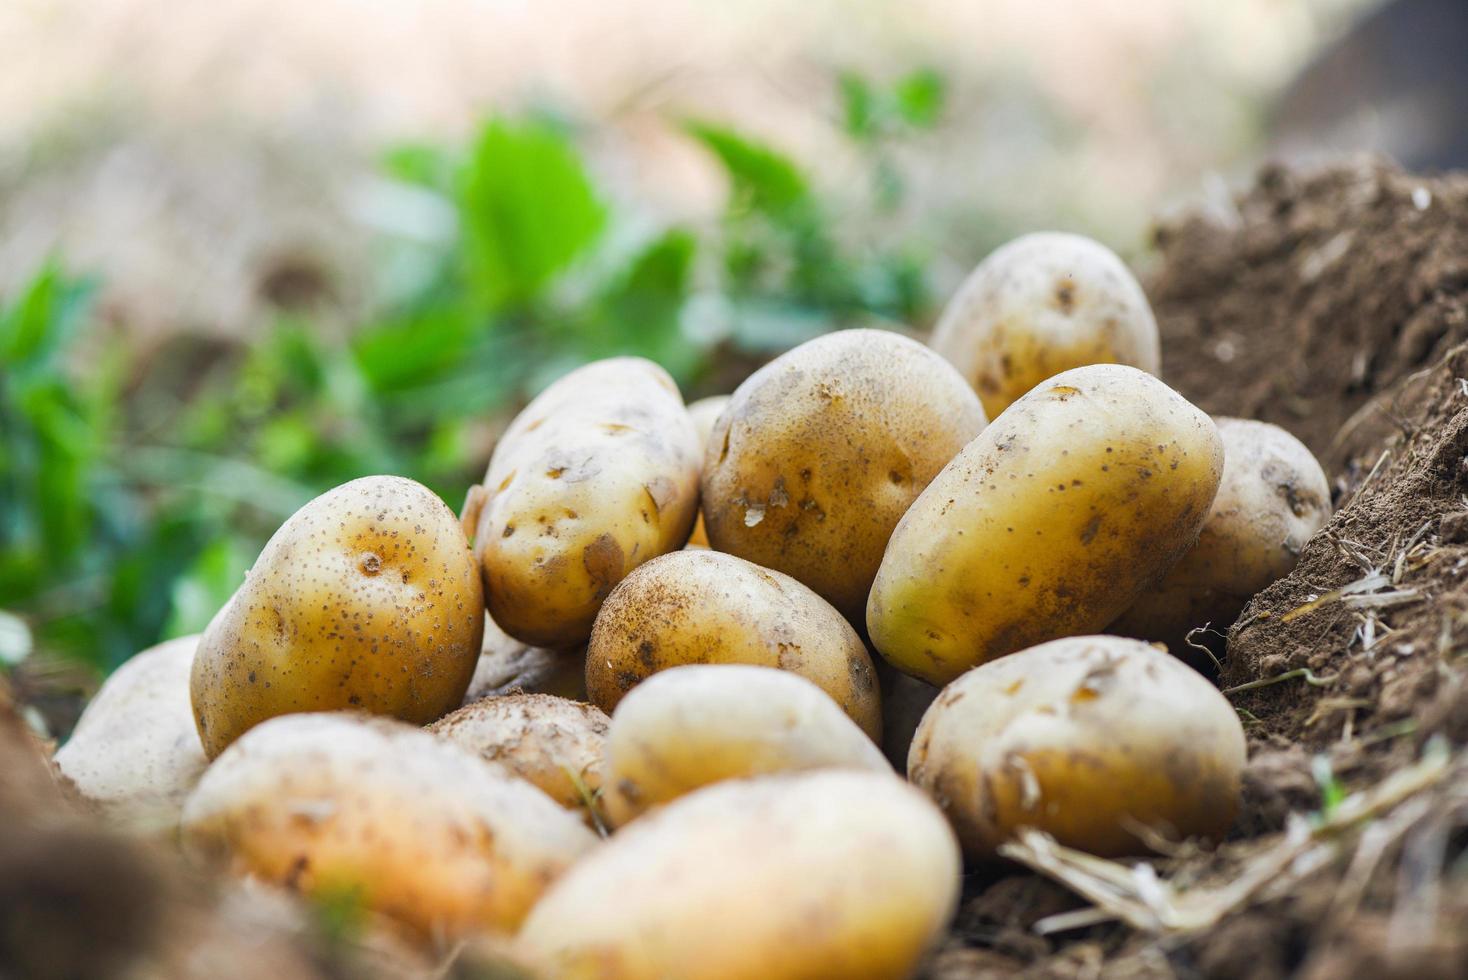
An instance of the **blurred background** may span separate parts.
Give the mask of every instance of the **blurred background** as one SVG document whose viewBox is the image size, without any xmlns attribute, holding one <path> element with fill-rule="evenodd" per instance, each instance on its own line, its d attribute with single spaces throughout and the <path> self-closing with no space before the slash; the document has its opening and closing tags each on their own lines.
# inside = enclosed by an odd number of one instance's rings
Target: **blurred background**
<svg viewBox="0 0 1468 980">
<path fill-rule="evenodd" d="M 744 0 L 736 5 L 677 0 L 211 0 L 11 0 L 0 7 L 0 576 L 0 665 L 62 732 L 78 694 L 138 649 L 204 627 L 277 525 L 317 492 L 359 475 L 390 471 L 423 480 L 457 509 L 504 423 L 529 393 L 580 361 L 629 351 L 658 359 L 693 397 L 729 389 L 762 360 L 820 332 L 859 324 L 924 331 L 964 274 L 995 245 L 1026 230 L 1069 229 L 1099 237 L 1145 271 L 1150 220 L 1176 206 L 1227 209 L 1228 192 L 1268 156 L 1305 161 L 1358 150 L 1386 153 L 1419 170 L 1468 165 L 1468 5 L 1458 0 L 1097 0 Z"/>
</svg>

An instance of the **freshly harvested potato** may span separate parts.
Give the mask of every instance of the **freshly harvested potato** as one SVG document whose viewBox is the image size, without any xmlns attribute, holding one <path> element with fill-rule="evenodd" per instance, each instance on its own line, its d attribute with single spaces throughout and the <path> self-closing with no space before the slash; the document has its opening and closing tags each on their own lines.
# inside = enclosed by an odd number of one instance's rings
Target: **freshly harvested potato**
<svg viewBox="0 0 1468 980">
<path fill-rule="evenodd" d="M 584 647 L 559 650 L 530 646 L 508 635 L 486 613 L 481 654 L 463 701 L 467 705 L 483 699 L 519 691 L 548 694 L 580 701 L 586 700 Z"/>
<path fill-rule="evenodd" d="M 717 395 L 698 400 L 688 406 L 688 410 L 695 423 L 703 450 L 705 453 L 715 423 L 730 401 L 730 395 Z M 708 548 L 709 544 L 701 508 L 687 545 Z"/>
<path fill-rule="evenodd" d="M 873 645 L 891 664 L 940 686 L 974 666 L 1048 639 L 1100 630 L 1122 613 L 1194 543 L 1219 485 L 1223 447 L 1210 418 L 1150 374 L 1122 365 L 1093 365 L 1067 371 L 1042 384 L 1011 406 L 938 475 L 905 515 L 891 539 L 868 603 L 867 621 Z"/>
<path fill-rule="evenodd" d="M 551 889 L 529 916 L 518 938 L 525 957 L 562 980 L 825 980 L 895 980 L 910 977 L 953 913 L 960 887 L 960 857 L 951 831 L 931 802 L 895 776 L 871 772 L 832 770 L 726 782 L 698 790 L 633 823 L 574 868 Z"/>
<path fill-rule="evenodd" d="M 880 694 L 869 653 L 849 623 L 812 591 L 790 577 L 721 552 L 689 550 L 663 556 L 639 568 L 611 593 L 598 617 L 586 654 L 587 689 L 592 702 L 610 713 L 629 690 L 658 671 L 685 664 L 743 664 L 779 668 L 804 676 L 831 697 L 874 741 L 881 736 Z"/>
<path fill-rule="evenodd" d="M 193 665 L 190 688 L 195 719 L 206 754 L 212 759 L 249 728 L 271 717 L 294 712 L 352 709 L 393 716 L 422 726 L 459 705 L 478 662 L 484 625 L 482 589 L 466 539 L 452 511 L 425 486 L 393 475 L 353 480 L 312 500 L 286 521 L 266 545 L 238 591 L 204 631 Z"/>
<path fill-rule="evenodd" d="M 1246 749 L 1241 723 L 1228 701 L 1200 675 L 1163 651 L 1140 641 L 1104 635 L 1059 639 L 980 666 L 947 686 L 919 725 L 908 763 L 909 779 L 932 795 L 949 817 L 970 859 L 987 859 L 1022 826 L 1050 833 L 1061 843 L 1106 857 L 1145 852 L 1145 827 L 1166 839 L 1200 836 L 1218 839 L 1228 830 L 1237 811 Z"/>
<path fill-rule="evenodd" d="M 84 710 L 68 742 L 55 753 L 54 760 L 61 773 L 111 821 L 149 829 L 173 829 L 184 802 L 207 765 L 190 704 L 189 679 L 199 635 L 177 638 L 134 655 L 111 675 Z"/>
<path fill-rule="evenodd" d="M 867 595 L 894 526 L 925 486 L 985 425 L 985 414 L 973 393 L 948 363 L 921 344 L 887 331 L 862 329 L 835 332 L 805 343 L 774 360 L 741 384 L 716 422 L 705 457 L 702 508 L 711 547 L 789 575 L 808 586 L 852 621 L 860 623 Z"/>
<path fill-rule="evenodd" d="M 1196 544 L 1110 628 L 1112 632 L 1167 643 L 1175 653 L 1185 650 L 1188 632 L 1209 623 L 1223 631 L 1236 619 L 1252 596 L 1292 571 L 1305 542 L 1326 523 L 1331 513 L 1329 485 L 1321 466 L 1305 446 L 1286 431 L 1269 423 L 1220 417 L 1215 420 L 1224 447 L 1225 461 L 1220 487 Z"/>
<path fill-rule="evenodd" d="M 1036 233 L 1020 237 L 996 250 L 974 270 L 945 310 L 932 335 L 931 346 L 951 362 L 975 388 L 991 420 L 1038 383 L 1065 370 L 1089 364 L 1121 362 L 1156 375 L 1160 366 L 1159 335 L 1154 316 L 1142 288 L 1123 262 L 1110 249 L 1084 236 L 1061 233 Z"/>
<path fill-rule="evenodd" d="M 182 836 L 190 851 L 204 857 L 228 857 L 234 870 L 314 896 L 352 894 L 368 908 L 400 921 L 426 938 L 453 938 L 481 930 L 513 932 L 548 884 L 593 846 L 597 838 L 582 822 L 529 783 L 496 770 L 464 750 L 399 722 L 362 715 L 338 713 L 282 716 L 255 727 L 213 762 L 183 809 Z"/>
<path fill-rule="evenodd" d="M 490 616 L 511 636 L 539 647 L 562 648 L 584 643 L 603 599 L 630 571 L 649 559 L 685 546 L 697 512 L 701 449 L 698 433 L 674 382 L 662 368 L 641 358 L 620 357 L 592 363 L 567 374 L 535 398 L 508 427 L 494 452 L 483 484 L 466 504 L 465 524 L 476 528 L 474 539 Z"/>
<path fill-rule="evenodd" d="M 563 807 L 584 812 L 603 783 L 603 763 L 610 721 L 601 710 L 589 704 L 544 694 L 518 693 L 484 699 L 461 708 L 429 726 L 428 731 L 501 767 L 536 786 Z"/>
<path fill-rule="evenodd" d="M 875 744 L 824 691 L 797 674 L 765 667 L 734 664 L 678 666 L 650 677 L 620 701 L 612 718 L 606 743 L 607 761 L 605 804 L 612 822 L 619 826 L 648 810 L 708 784 L 738 778 L 824 768 L 867 769 L 891 773 L 892 769 Z"/>
</svg>

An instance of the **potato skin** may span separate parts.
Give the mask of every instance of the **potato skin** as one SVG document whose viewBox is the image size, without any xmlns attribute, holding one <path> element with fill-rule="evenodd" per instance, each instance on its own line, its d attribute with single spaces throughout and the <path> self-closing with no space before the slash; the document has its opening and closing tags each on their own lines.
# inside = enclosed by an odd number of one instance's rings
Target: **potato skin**
<svg viewBox="0 0 1468 980">
<path fill-rule="evenodd" d="M 1059 374 L 1017 401 L 945 468 L 906 514 L 893 535 L 869 598 L 867 623 L 875 649 L 900 670 L 941 686 L 973 666 L 1049 639 L 1097 631 L 1111 622 L 1193 545 L 1217 489 L 1222 468 L 1222 445 L 1212 420 L 1150 374 L 1122 365 L 1091 365 Z"/>
<path fill-rule="evenodd" d="M 740 385 L 712 431 L 704 463 L 702 505 L 710 546 L 800 580 L 855 623 L 860 623 L 869 589 L 888 540 L 899 519 L 931 479 L 987 423 L 981 405 L 961 377 L 943 359 L 917 342 L 885 330 L 843 330 L 812 340 L 775 359 Z"/>
<path fill-rule="evenodd" d="M 951 362 L 976 389 L 991 420 L 1038 383 L 1062 371 L 1089 364 L 1120 362 L 1157 375 L 1160 367 L 1159 335 L 1153 313 L 1140 285 L 1124 263 L 1110 249 L 1084 236 L 1052 232 L 1027 234 L 997 249 L 974 270 L 944 311 L 931 338 L 931 346 Z"/>
<path fill-rule="evenodd" d="M 729 403 L 731 395 L 717 395 L 701 399 L 689 405 L 687 410 L 693 419 L 699 435 L 701 445 L 705 453 L 715 423 Z M 701 507 L 693 530 L 688 541 L 688 545 L 708 548 L 709 543 Z"/>
<path fill-rule="evenodd" d="M 951 916 L 958 896 L 961 870 L 957 845 L 939 810 L 897 777 L 871 772 L 829 770 L 721 783 L 694 792 L 629 825 L 560 880 L 530 914 L 519 936 L 520 949 L 548 975 L 569 980 L 744 980 L 895 980 L 910 977 Z"/>
<path fill-rule="evenodd" d="M 356 890 L 367 907 L 405 924 L 426 939 L 451 938 L 482 930 L 512 932 L 549 883 L 596 843 L 596 837 L 575 817 L 526 782 L 501 773 L 464 750 L 396 721 L 336 712 L 283 716 L 251 729 L 212 764 L 185 806 L 182 823 L 184 845 L 201 858 L 229 856 L 233 869 L 311 895 Z"/>
<path fill-rule="evenodd" d="M 881 736 L 880 692 L 869 653 L 849 623 L 819 596 L 792 578 L 718 551 L 686 550 L 656 558 L 628 576 L 608 598 L 594 628 L 587 652 L 587 690 L 593 703 L 610 713 L 630 689 L 659 671 L 684 664 L 740 663 L 788 670 L 812 681 L 834 700 L 874 741 Z"/>
<path fill-rule="evenodd" d="M 460 704 L 479 656 L 484 625 L 482 590 L 461 524 L 443 502 L 422 484 L 389 475 L 352 480 L 312 500 L 284 523 L 266 545 L 241 587 L 205 630 L 194 662 L 190 686 L 195 718 L 206 753 L 211 759 L 249 728 L 269 718 L 293 712 L 358 709 L 425 725 Z"/>
<path fill-rule="evenodd" d="M 1246 750 L 1243 729 L 1231 705 L 1207 680 L 1169 654 L 1140 641 L 1106 635 L 1058 639 L 975 668 L 946 687 L 919 725 L 908 763 L 909 779 L 932 795 L 952 821 L 968 857 L 977 861 L 994 857 L 999 844 L 1024 825 L 1051 833 L 1061 843 L 1104 856 L 1134 855 L 1147 849 L 1130 828 L 1140 823 L 1170 837 L 1202 836 L 1217 839 L 1227 832 L 1237 811 Z"/>
<path fill-rule="evenodd" d="M 568 373 L 535 398 L 509 426 L 494 451 L 483 485 L 486 495 L 474 538 L 489 614 L 510 635 L 536 647 L 564 648 L 585 642 L 599 607 L 612 588 L 642 562 L 685 546 L 697 512 L 701 449 L 696 428 L 672 379 L 662 368 L 641 358 L 622 357 L 595 362 Z"/>
<path fill-rule="evenodd" d="M 1221 485 L 1195 545 L 1111 627 L 1111 632 L 1165 643 L 1176 653 L 1185 650 L 1188 632 L 1209 623 L 1223 633 L 1253 596 L 1292 571 L 1307 540 L 1325 524 L 1331 515 L 1330 488 L 1320 464 L 1303 444 L 1279 427 L 1262 422 L 1222 417 L 1215 420 L 1226 454 Z"/>
<path fill-rule="evenodd" d="M 508 635 L 486 613 L 481 654 L 463 700 L 465 705 L 487 698 L 519 691 L 547 694 L 579 701 L 586 700 L 584 661 L 585 647 L 559 650 L 531 646 Z"/>
<path fill-rule="evenodd" d="M 788 671 L 740 664 L 678 666 L 649 677 L 621 700 L 612 718 L 606 744 L 608 792 L 603 796 L 612 824 L 620 826 L 648 810 L 709 784 L 730 779 L 826 768 L 863 769 L 889 773 L 893 770 L 871 739 L 822 690 L 806 679 Z"/>
<path fill-rule="evenodd" d="M 61 773 L 110 821 L 144 829 L 173 831 L 185 799 L 208 764 L 195 724 L 189 693 L 189 680 L 199 635 L 171 640 L 134 655 L 110 675 L 83 712 L 69 740 L 55 753 L 54 760 Z"/>
</svg>

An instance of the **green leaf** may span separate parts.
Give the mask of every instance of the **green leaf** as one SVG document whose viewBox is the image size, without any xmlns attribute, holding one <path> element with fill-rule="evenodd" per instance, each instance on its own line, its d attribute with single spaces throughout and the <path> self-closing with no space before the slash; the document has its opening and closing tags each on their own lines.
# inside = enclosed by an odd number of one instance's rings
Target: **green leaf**
<svg viewBox="0 0 1468 980">
<path fill-rule="evenodd" d="M 205 546 L 185 572 L 173 583 L 169 618 L 163 632 L 165 639 L 202 632 L 214 615 L 229 599 L 238 588 L 251 564 L 251 552 L 241 543 L 230 537 L 220 537 Z"/>
<path fill-rule="evenodd" d="M 454 155 L 444 148 L 424 143 L 406 143 L 390 148 L 382 157 L 383 172 L 396 180 L 437 191 L 447 191 L 452 188 L 456 163 Z"/>
<path fill-rule="evenodd" d="M 809 190 L 806 180 L 795 163 L 772 148 L 722 127 L 708 123 L 690 122 L 685 125 L 688 132 L 718 157 L 730 177 L 733 192 L 732 207 L 753 209 L 776 215 L 789 211 L 809 200 Z"/>
<path fill-rule="evenodd" d="M 946 84 L 942 75 L 934 69 L 926 68 L 912 72 L 900 80 L 895 87 L 894 92 L 898 114 L 913 127 L 926 128 L 933 126 L 939 119 L 943 111 L 946 95 Z"/>
<path fill-rule="evenodd" d="M 840 74 L 838 81 L 842 97 L 843 115 L 843 126 L 847 134 L 858 141 L 866 139 L 875 134 L 877 117 L 876 95 L 868 81 L 858 73 L 847 71 Z"/>
<path fill-rule="evenodd" d="M 688 292 L 697 243 L 692 233 L 674 228 L 652 242 L 637 256 L 625 274 L 601 298 L 599 314 L 594 313 L 601 326 L 585 353 L 590 358 L 632 353 L 657 361 L 676 378 L 687 379 L 702 363 L 703 353 L 684 337 L 681 330 L 681 314 Z"/>
</svg>

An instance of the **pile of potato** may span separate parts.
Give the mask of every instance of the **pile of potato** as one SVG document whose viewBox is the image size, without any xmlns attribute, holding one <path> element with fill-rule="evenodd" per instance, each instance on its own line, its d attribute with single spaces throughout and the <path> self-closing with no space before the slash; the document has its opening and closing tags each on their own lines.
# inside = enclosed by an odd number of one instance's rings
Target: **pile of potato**
<svg viewBox="0 0 1468 980">
<path fill-rule="evenodd" d="M 1113 253 L 1076 235 L 1031 235 L 995 252 L 963 286 L 927 347 L 896 333 L 855 329 L 822 336 L 775 359 L 728 396 L 687 407 L 661 367 L 624 357 L 580 367 L 543 391 L 509 426 L 459 518 L 421 484 L 388 475 L 359 479 L 315 498 L 282 526 L 206 632 L 141 653 L 108 680 L 55 762 L 83 794 L 120 822 L 180 836 L 190 854 L 309 896 L 348 896 L 430 951 L 487 940 L 531 976 L 623 978 L 907 977 L 939 938 L 959 899 L 963 862 L 988 862 L 1021 826 L 1104 856 L 1138 853 L 1161 840 L 1223 837 L 1235 817 L 1246 744 L 1236 713 L 1209 680 L 1181 660 L 1196 626 L 1229 624 L 1250 596 L 1290 569 L 1301 545 L 1330 515 L 1325 476 L 1303 445 L 1272 425 L 1210 418 L 1157 379 L 1158 331 L 1140 287 Z"/>
</svg>

